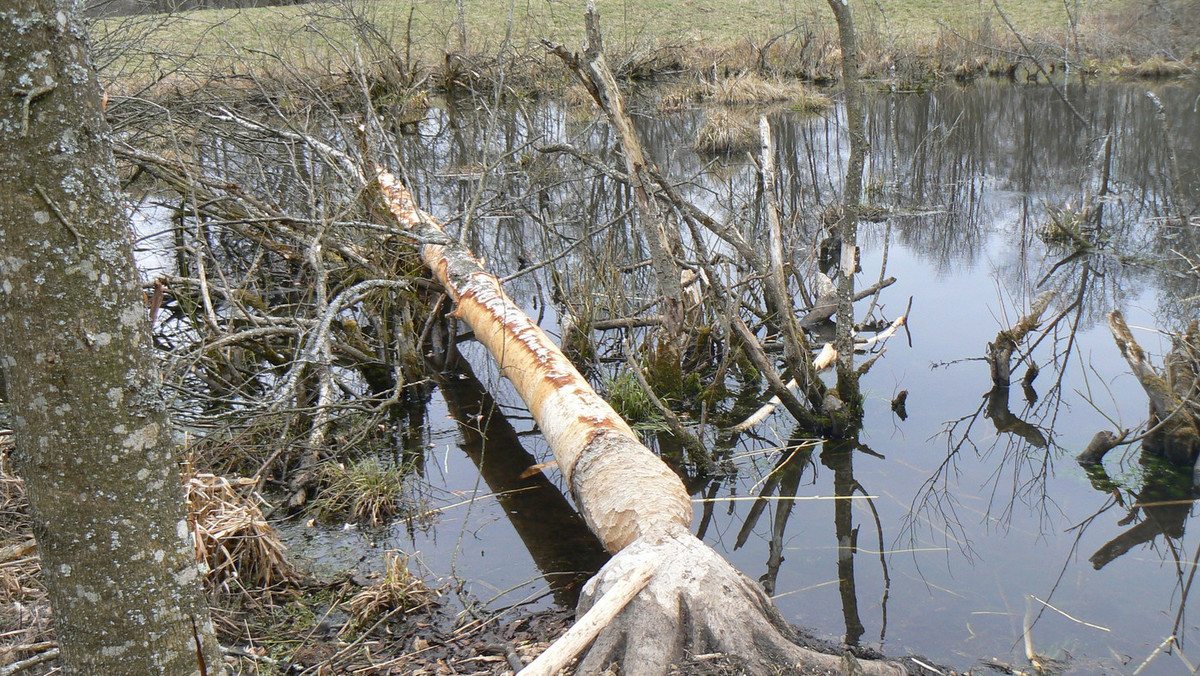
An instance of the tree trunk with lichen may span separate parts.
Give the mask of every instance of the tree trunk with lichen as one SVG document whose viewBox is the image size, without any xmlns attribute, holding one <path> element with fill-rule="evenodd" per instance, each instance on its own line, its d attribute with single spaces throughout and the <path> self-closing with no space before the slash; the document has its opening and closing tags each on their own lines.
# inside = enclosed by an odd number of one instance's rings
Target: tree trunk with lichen
<svg viewBox="0 0 1200 676">
<path fill-rule="evenodd" d="M 579 610 L 583 613 L 629 575 L 652 566 L 655 571 L 650 581 L 599 634 L 584 654 L 575 673 L 600 673 L 611 664 L 620 664 L 621 674 L 657 676 L 690 654 L 723 653 L 733 656 L 752 674 L 778 673 L 789 668 L 842 669 L 844 658 L 814 652 L 792 643 L 792 632 L 759 585 L 744 576 L 689 531 L 692 512 L 690 498 L 678 476 L 641 443 L 635 433 L 591 387 L 544 332 L 505 295 L 497 280 L 463 247 L 444 235 L 433 219 L 416 207 L 410 194 L 392 175 L 381 170 L 377 178 L 386 206 L 399 224 L 423 243 L 420 255 L 457 304 L 453 313 L 469 325 L 527 405 L 551 449 L 578 508 L 591 529 L 614 556 L 585 587 Z M 903 666 L 881 662 L 860 662 L 857 667 L 865 674 L 904 674 Z"/>
<path fill-rule="evenodd" d="M 19 472 L 24 480 L 45 583 L 53 610 L 63 673 L 75 675 L 218 674 L 224 669 L 208 612 L 185 511 L 176 450 L 166 416 L 166 398 L 151 349 L 146 312 L 132 256 L 127 216 L 122 206 L 98 84 L 87 63 L 86 27 L 74 6 L 48 0 L 16 0 L 0 16 L 0 41 L 6 46 L 0 71 L 0 236 L 0 353 L 12 418 Z"/>
</svg>

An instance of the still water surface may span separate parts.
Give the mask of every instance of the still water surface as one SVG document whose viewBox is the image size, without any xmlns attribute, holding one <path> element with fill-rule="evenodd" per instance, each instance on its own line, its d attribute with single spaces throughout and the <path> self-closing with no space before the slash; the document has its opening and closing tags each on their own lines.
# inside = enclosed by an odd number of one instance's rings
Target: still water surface
<svg viewBox="0 0 1200 676">
<path fill-rule="evenodd" d="M 876 95 L 869 101 L 870 150 L 865 197 L 891 214 L 882 222 L 862 224 L 862 287 L 885 275 L 898 278 L 873 307 L 874 318 L 893 319 L 912 301 L 907 332 L 892 339 L 863 382 L 866 422 L 854 449 L 800 440 L 785 412 L 730 443 L 738 476 L 718 483 L 697 482 L 695 526 L 707 541 L 767 587 L 788 619 L 826 637 L 870 645 L 890 654 L 916 653 L 961 669 L 988 660 L 1024 665 L 1027 644 L 1038 654 L 1068 660 L 1073 673 L 1132 673 L 1168 636 L 1177 636 L 1179 655 L 1157 656 L 1141 674 L 1184 673 L 1184 662 L 1200 663 L 1196 613 L 1188 607 L 1200 546 L 1190 527 L 1191 494 L 1174 486 L 1173 471 L 1143 468 L 1135 447 L 1119 447 L 1107 460 L 1108 481 L 1090 476 L 1072 460 L 1096 431 L 1138 426 L 1146 416 L 1147 400 L 1114 346 L 1103 317 L 1119 308 L 1157 362 L 1170 343 L 1158 330 L 1178 330 L 1196 316 L 1200 276 L 1188 261 L 1200 261 L 1196 220 L 1184 228 L 1170 217 L 1195 214 L 1200 200 L 1200 116 L 1195 85 L 1154 87 L 1166 107 L 1180 175 L 1173 183 L 1165 133 L 1142 86 L 1111 84 L 1068 92 L 1092 127 L 1077 122 L 1050 88 L 984 83 L 971 87 Z M 424 452 L 425 497 L 436 516 L 379 533 L 287 526 L 294 550 L 320 567 L 381 566 L 383 548 L 412 551 L 427 576 L 467 580 L 458 598 L 490 605 L 571 603 L 570 573 L 592 571 L 604 558 L 571 513 L 558 473 L 519 480 L 519 469 L 550 457 L 515 395 L 476 346 L 462 348 L 477 376 L 460 373 L 439 379 L 428 408 L 406 436 Z M 568 141 L 605 157 L 613 142 L 594 114 L 540 103 L 510 107 L 491 125 L 482 111 L 435 108 L 415 136 L 397 136 L 398 151 L 428 210 L 443 217 L 461 212 L 480 191 L 472 246 L 501 277 L 551 254 L 628 207 L 627 194 L 590 176 L 534 172 L 537 145 Z M 813 116 L 778 109 L 769 114 L 775 133 L 789 251 L 798 262 L 808 260 L 820 236 L 820 211 L 837 201 L 846 152 L 839 109 Z M 650 152 L 687 197 L 720 218 L 756 216 L 755 171 L 745 157 L 703 158 L 690 148 L 704 111 L 660 113 L 645 101 L 637 120 Z M 628 223 L 616 225 L 553 265 L 512 281 L 508 291 L 554 334 L 565 303 L 597 288 L 606 254 L 616 263 L 641 260 Z M 985 348 L 1048 288 L 1059 292 L 1046 317 L 1060 317 L 1014 373 L 1035 362 L 1040 371 L 1030 391 L 992 392 Z M 1103 134 L 1112 135 L 1111 172 L 1098 253 L 1066 261 L 1072 250 L 1038 235 L 1053 214 L 1080 204 L 1098 172 L 1093 170 Z M 492 448 L 519 454 L 480 475 L 478 466 Z M 900 390 L 908 390 L 906 419 L 889 405 Z M 538 206 L 513 207 L 514 195 L 539 194 Z M 508 153 L 510 158 L 485 178 L 476 169 Z M 549 236 L 538 221 L 552 222 L 566 241 Z M 1139 495 L 1151 505 L 1128 520 Z M 669 441 L 647 431 L 648 442 L 669 448 Z M 649 281 L 626 280 L 628 296 Z M 485 496 L 525 487 L 503 499 Z M 613 339 L 596 333 L 601 349 Z"/>
</svg>

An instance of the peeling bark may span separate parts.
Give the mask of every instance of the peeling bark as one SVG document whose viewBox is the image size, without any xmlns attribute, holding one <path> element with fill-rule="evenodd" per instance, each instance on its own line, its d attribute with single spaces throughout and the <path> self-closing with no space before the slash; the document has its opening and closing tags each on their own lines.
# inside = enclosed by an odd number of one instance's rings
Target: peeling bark
<svg viewBox="0 0 1200 676">
<path fill-rule="evenodd" d="M 528 406 L 553 452 L 586 521 L 610 552 L 617 552 L 645 532 L 674 527 L 686 529 L 690 524 L 692 511 L 689 497 L 678 477 L 639 441 L 635 433 L 593 389 L 545 333 L 504 293 L 496 279 L 469 252 L 441 232 L 431 217 L 417 209 L 408 191 L 384 171 L 377 178 L 389 208 L 399 223 L 424 241 L 435 242 L 421 246 L 421 257 L 457 303 L 452 315 L 471 325 L 477 339 L 496 358 L 502 374 L 509 379 Z M 639 486 L 636 490 L 616 492 L 603 488 L 610 480 L 621 486 Z"/>
</svg>

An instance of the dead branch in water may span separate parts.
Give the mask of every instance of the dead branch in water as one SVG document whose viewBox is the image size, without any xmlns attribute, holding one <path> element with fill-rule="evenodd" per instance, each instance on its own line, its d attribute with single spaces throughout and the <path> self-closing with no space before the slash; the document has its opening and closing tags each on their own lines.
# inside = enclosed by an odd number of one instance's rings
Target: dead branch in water
<svg viewBox="0 0 1200 676">
<path fill-rule="evenodd" d="M 999 332 L 994 342 L 990 343 L 987 348 L 988 354 L 987 358 L 993 383 L 997 387 L 1008 387 L 1011 383 L 1011 355 L 1028 334 L 1039 326 L 1042 316 L 1056 295 L 1055 291 L 1047 291 L 1038 295 L 1031 305 L 1030 311 L 1022 317 L 1010 328 Z"/>
</svg>

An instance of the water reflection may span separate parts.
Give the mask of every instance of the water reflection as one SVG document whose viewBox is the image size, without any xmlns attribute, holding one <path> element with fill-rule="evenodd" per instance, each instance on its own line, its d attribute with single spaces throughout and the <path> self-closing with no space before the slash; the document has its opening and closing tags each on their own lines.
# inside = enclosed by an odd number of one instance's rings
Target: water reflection
<svg viewBox="0 0 1200 676">
<path fill-rule="evenodd" d="M 485 482 L 498 499 L 514 529 L 553 591 L 557 602 L 564 607 L 574 607 L 582 584 L 610 558 L 602 545 L 588 529 L 584 521 L 554 484 L 541 471 L 530 471 L 539 462 L 524 449 L 517 433 L 464 360 L 457 359 L 451 364 L 441 364 L 437 379 L 450 413 L 457 423 L 462 439 L 461 447 L 476 465 Z"/>
<path fill-rule="evenodd" d="M 808 445 L 782 413 L 766 428 L 735 438 L 708 431 L 726 474 L 716 477 L 689 466 L 689 488 L 711 500 L 699 507 L 698 529 L 745 570 L 757 572 L 789 618 L 854 643 L 921 652 L 964 669 L 981 657 L 1023 661 L 1024 603 L 1031 594 L 1114 632 L 1102 633 L 1051 613 L 1038 616 L 1031 635 L 1037 646 L 1105 659 L 1114 651 L 1140 663 L 1168 634 L 1190 632 L 1189 625 L 1164 626 L 1160 614 L 1180 609 L 1179 592 L 1190 578 L 1162 574 L 1164 560 L 1190 573 L 1184 552 L 1192 496 L 1158 488 L 1150 472 L 1112 464 L 1112 486 L 1136 500 L 1144 520 L 1133 527 L 1093 518 L 1086 529 L 1067 530 L 1095 511 L 1096 493 L 1068 459 L 1095 428 L 1136 425 L 1146 404 L 1098 319 L 1123 307 L 1143 326 L 1179 327 L 1196 314 L 1200 284 L 1197 228 L 1167 219 L 1166 143 L 1139 88 L 1110 84 L 1069 93 L 1095 123 L 1089 130 L 1064 114 L 1053 91 L 985 83 L 968 89 L 946 87 L 916 96 L 882 95 L 871 98 L 867 198 L 888 220 L 860 227 L 865 275 L 882 271 L 900 280 L 872 309 L 893 315 L 912 296 L 911 344 L 893 344 L 864 379 L 866 423 L 857 440 Z M 651 300 L 648 255 L 629 219 L 631 196 L 619 182 L 565 152 L 541 153 L 538 147 L 567 143 L 596 162 L 617 164 L 608 127 L 585 115 L 549 103 L 506 108 L 434 107 L 413 136 L 396 133 L 380 140 L 388 164 L 406 169 L 424 207 L 451 222 L 501 277 L 529 269 L 506 287 L 544 326 L 637 316 Z M 538 482 L 546 503 L 522 504 L 526 490 L 505 497 L 511 529 L 480 546 L 501 551 L 519 538 L 529 547 L 537 574 L 590 569 L 595 561 L 544 535 L 578 527 L 561 490 L 542 478 L 513 479 L 536 460 L 519 448 L 541 442 L 515 432 L 478 389 L 448 375 L 439 382 L 471 458 L 497 493 Z M 839 194 L 846 148 L 839 111 L 815 117 L 772 112 L 793 292 L 806 296 L 826 227 L 820 214 Z M 652 156 L 685 197 L 754 243 L 767 239 L 754 167 L 736 158 L 715 162 L 689 151 L 700 112 L 657 115 L 645 103 L 639 123 Z M 317 221 L 358 199 L 302 153 L 223 131 L 196 144 L 208 172 L 266 198 L 279 213 L 317 203 Z M 186 210 L 179 209 L 179 237 L 206 236 L 221 256 L 207 261 L 280 307 L 305 302 L 311 295 L 295 263 L 302 250 L 248 248 L 210 222 L 200 232 Z M 994 386 L 980 360 L 988 342 L 1025 312 L 1032 298 L 1048 288 L 1058 292 L 1046 320 L 1015 354 L 1014 373 L 1037 371 L 1020 392 Z M 1200 201 L 1200 132 L 1193 88 L 1163 88 L 1158 94 L 1168 109 L 1190 210 Z M 591 333 L 575 351 L 598 383 L 621 367 L 621 342 L 642 328 Z M 734 262 L 727 243 L 714 237 L 703 248 L 743 297 L 758 301 L 762 287 Z M 729 375 L 705 414 L 714 420 L 761 394 L 759 385 Z M 502 406 L 516 403 L 489 363 L 472 363 L 486 389 Z M 1087 249 L 1046 236 L 1048 221 L 1076 218 Z M 309 130 L 326 138 L 353 138 L 346 120 L 319 120 Z M 881 565 L 855 555 L 868 551 L 862 526 L 875 533 Z M 892 416 L 892 392 L 909 391 L 908 418 Z M 181 245 L 181 276 L 196 275 L 195 258 Z M 1073 559 L 1075 551 L 1097 551 L 1098 571 Z M 364 395 L 373 389 L 360 377 L 345 377 L 346 388 Z M 767 462 L 761 454 L 776 438 L 787 450 Z M 677 450 L 667 434 L 648 439 L 669 455 Z M 517 454 L 511 464 L 491 465 L 502 447 Z M 1156 660 L 1143 673 L 1172 673 L 1165 660 Z M 1101 137 L 1112 150 L 1101 164 Z M 1097 190 L 1098 165 L 1108 189 Z M 412 424 L 437 427 L 431 416 Z"/>
<path fill-rule="evenodd" d="M 1185 524 L 1191 513 L 1196 496 L 1188 477 L 1154 455 L 1143 454 L 1139 457 L 1144 469 L 1141 485 L 1131 485 L 1111 479 L 1103 465 L 1096 464 L 1087 467 L 1089 479 L 1093 487 L 1103 493 L 1132 499 L 1134 503 L 1128 506 L 1127 514 L 1116 523 L 1122 527 L 1135 523 L 1099 548 L 1088 560 L 1098 570 L 1140 545 L 1152 543 L 1161 535 L 1168 550 L 1178 552 L 1176 542 L 1183 537 Z"/>
</svg>

